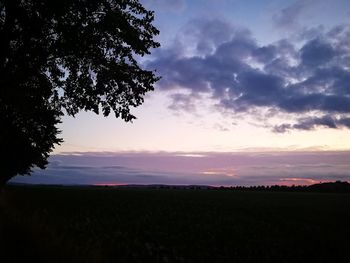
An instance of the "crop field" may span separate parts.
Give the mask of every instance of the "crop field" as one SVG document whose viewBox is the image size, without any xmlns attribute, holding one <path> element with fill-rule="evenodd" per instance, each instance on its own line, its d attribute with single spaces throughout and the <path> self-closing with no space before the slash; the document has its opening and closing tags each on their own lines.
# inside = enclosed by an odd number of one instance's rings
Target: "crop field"
<svg viewBox="0 0 350 263">
<path fill-rule="evenodd" d="M 34 187 L 9 186 L 0 197 L 0 262 L 237 262 L 350 262 L 350 194 L 291 193 L 273 192 L 245 192 L 217 190 L 141 189 Z"/>
</svg>

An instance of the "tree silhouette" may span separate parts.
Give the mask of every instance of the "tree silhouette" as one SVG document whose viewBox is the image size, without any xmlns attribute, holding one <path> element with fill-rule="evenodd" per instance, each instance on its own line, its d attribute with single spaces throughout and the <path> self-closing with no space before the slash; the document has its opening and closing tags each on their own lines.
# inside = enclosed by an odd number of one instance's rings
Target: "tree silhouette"
<svg viewBox="0 0 350 263">
<path fill-rule="evenodd" d="M 1 156 L 0 186 L 17 174 L 29 174 L 35 166 L 44 168 L 47 163 L 47 159 L 55 144 L 61 144 L 57 125 L 64 114 L 73 116 L 81 110 L 90 111 L 107 116 L 112 112 L 127 122 L 135 118 L 129 109 L 142 104 L 144 94 L 153 89 L 153 85 L 158 79 L 153 72 L 142 69 L 138 64 L 136 58 L 150 53 L 151 48 L 160 47 L 153 37 L 160 32 L 152 25 L 154 13 L 147 10 L 136 0 L 0 0 L 0 142 Z"/>
</svg>

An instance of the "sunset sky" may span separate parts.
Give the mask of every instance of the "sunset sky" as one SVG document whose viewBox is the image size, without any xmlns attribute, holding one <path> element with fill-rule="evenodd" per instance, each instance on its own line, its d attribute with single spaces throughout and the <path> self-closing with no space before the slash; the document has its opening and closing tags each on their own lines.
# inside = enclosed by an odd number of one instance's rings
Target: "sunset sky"
<svg viewBox="0 0 350 263">
<path fill-rule="evenodd" d="M 150 56 L 141 60 L 146 68 L 155 69 L 162 79 L 157 85 L 155 91 L 148 94 L 143 105 L 133 111 L 138 119 L 131 124 L 112 117 L 106 118 L 83 112 L 75 118 L 65 117 L 61 126 L 64 144 L 56 149 L 56 153 L 70 151 L 231 151 L 249 148 L 297 149 L 304 148 L 339 150 L 350 149 L 349 131 L 350 93 L 349 89 L 350 45 L 350 33 L 348 25 L 350 14 L 350 2 L 346 0 L 259 1 L 215 0 L 188 1 L 174 0 L 161 1 L 143 0 L 144 5 L 155 12 L 155 24 L 160 30 L 159 40 L 161 47 Z"/>
<path fill-rule="evenodd" d="M 135 179 L 135 173 L 123 171 L 123 176 L 115 177 L 116 170 L 104 177 L 90 181 L 62 179 L 56 182 L 83 183 L 190 183 L 217 185 L 279 183 L 308 183 L 336 179 L 350 180 L 348 165 L 350 159 L 350 119 L 350 1 L 346 0 L 191 0 L 141 0 L 145 7 L 155 11 L 155 26 L 161 31 L 157 39 L 161 44 L 161 48 L 154 50 L 150 56 L 138 59 L 143 67 L 156 70 L 161 79 L 157 84 L 154 91 L 148 94 L 143 105 L 133 111 L 137 118 L 133 123 L 126 123 L 111 116 L 107 118 L 83 111 L 75 117 L 64 117 L 60 128 L 65 142 L 55 149 L 53 160 L 60 161 L 51 163 L 46 171 L 36 172 L 34 178 L 39 174 L 53 174 L 58 164 L 87 166 L 87 162 L 93 162 L 94 173 L 100 173 L 98 159 L 108 165 L 120 165 L 124 168 L 152 171 L 152 179 Z M 266 153 L 262 159 L 251 155 L 257 152 Z M 168 180 L 155 175 L 166 171 Z M 258 172 L 256 162 L 267 167 Z M 164 158 L 171 158 L 171 165 L 164 165 Z M 80 174 L 88 174 L 86 169 L 81 169 Z M 180 171 L 177 162 L 186 168 Z M 123 157 L 125 153 L 129 154 L 128 161 Z M 147 167 L 147 161 L 155 165 Z M 331 152 L 331 157 L 323 154 Z M 77 152 L 82 157 L 78 161 Z M 267 173 L 275 178 L 267 178 Z M 217 176 L 208 179 L 211 174 Z M 27 178 L 15 178 L 20 181 Z M 278 177 L 283 172 L 285 177 Z M 202 162 L 194 161 L 202 158 Z"/>
</svg>

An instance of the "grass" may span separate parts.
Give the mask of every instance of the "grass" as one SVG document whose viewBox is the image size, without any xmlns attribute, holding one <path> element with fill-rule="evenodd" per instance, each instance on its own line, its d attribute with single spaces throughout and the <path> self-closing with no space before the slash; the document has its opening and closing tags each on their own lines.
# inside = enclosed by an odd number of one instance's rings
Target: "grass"
<svg viewBox="0 0 350 263">
<path fill-rule="evenodd" d="M 325 262 L 349 262 L 350 231 L 350 194 L 287 193 L 263 192 L 240 192 L 208 190 L 146 189 L 71 188 L 51 187 L 16 187 L 7 187 L 1 201 L 0 222 L 1 262 L 21 262 L 31 260 L 38 262 L 231 262 L 300 262 L 304 261 Z"/>
</svg>

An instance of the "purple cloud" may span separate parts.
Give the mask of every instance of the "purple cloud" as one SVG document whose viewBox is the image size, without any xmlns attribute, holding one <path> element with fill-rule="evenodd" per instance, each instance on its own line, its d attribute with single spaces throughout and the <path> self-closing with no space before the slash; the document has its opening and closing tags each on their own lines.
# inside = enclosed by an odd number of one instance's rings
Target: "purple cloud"
<svg viewBox="0 0 350 263">
<path fill-rule="evenodd" d="M 300 122 L 292 124 L 285 123 L 273 128 L 274 132 L 296 129 L 310 130 L 319 126 L 332 128 L 348 127 L 343 120 L 350 118 L 350 47 L 350 28 L 346 26 L 338 26 L 326 32 L 320 31 L 315 38 L 307 39 L 299 46 L 285 39 L 265 46 L 259 45 L 248 30 L 227 25 L 225 31 L 218 30 L 204 38 L 204 28 L 210 28 L 210 24 L 217 25 L 217 20 L 199 20 L 189 26 L 192 32 L 198 32 L 191 36 L 191 45 L 194 49 L 191 54 L 184 52 L 186 39 L 182 39 L 181 45 L 177 45 L 160 51 L 153 61 L 149 63 L 149 67 L 157 69 L 163 78 L 159 83 L 159 89 L 175 90 L 182 89 L 187 90 L 186 94 L 197 94 L 187 98 L 183 95 L 173 95 L 172 109 L 182 108 L 189 110 L 193 109 L 191 100 L 198 96 L 205 94 L 210 96 L 218 102 L 218 108 L 235 113 L 250 113 L 260 109 L 268 109 L 269 116 L 265 116 L 266 120 L 275 113 L 286 114 Z M 321 121 L 324 115 L 336 120 L 334 126 Z M 305 119 L 312 117 L 314 121 L 309 124 Z"/>
<path fill-rule="evenodd" d="M 300 54 L 302 62 L 304 65 L 313 68 L 323 64 L 326 64 L 332 61 L 333 58 L 337 56 L 337 52 L 335 48 L 326 40 L 321 40 L 323 39 L 316 38 L 306 43 L 300 50 Z"/>
<path fill-rule="evenodd" d="M 170 97 L 172 101 L 170 105 L 167 107 L 170 109 L 176 111 L 182 110 L 190 112 L 194 112 L 196 111 L 196 107 L 195 102 L 196 98 L 195 94 L 191 93 L 193 94 L 173 93 L 175 94 L 171 94 Z"/>
<path fill-rule="evenodd" d="M 307 130 L 313 130 L 319 126 L 323 126 L 323 127 L 335 129 L 340 128 L 350 128 L 350 118 L 337 118 L 327 115 L 320 117 L 314 117 L 300 118 L 296 124 L 284 124 L 278 125 L 274 127 L 274 132 L 281 133 L 285 132 L 292 129 Z"/>
<path fill-rule="evenodd" d="M 32 176 L 16 176 L 10 182 L 36 184 L 57 184 L 70 185 L 81 184 L 85 185 L 118 184 L 166 184 L 187 185 L 191 184 L 220 186 L 221 185 L 260 185 L 279 184 L 283 182 L 293 184 L 308 184 L 313 182 L 343 180 L 350 181 L 350 152 L 280 152 L 228 153 L 168 153 L 164 152 L 156 153 L 139 152 L 117 153 L 86 153 L 59 155 L 53 155 L 46 170 L 36 169 Z"/>
</svg>

